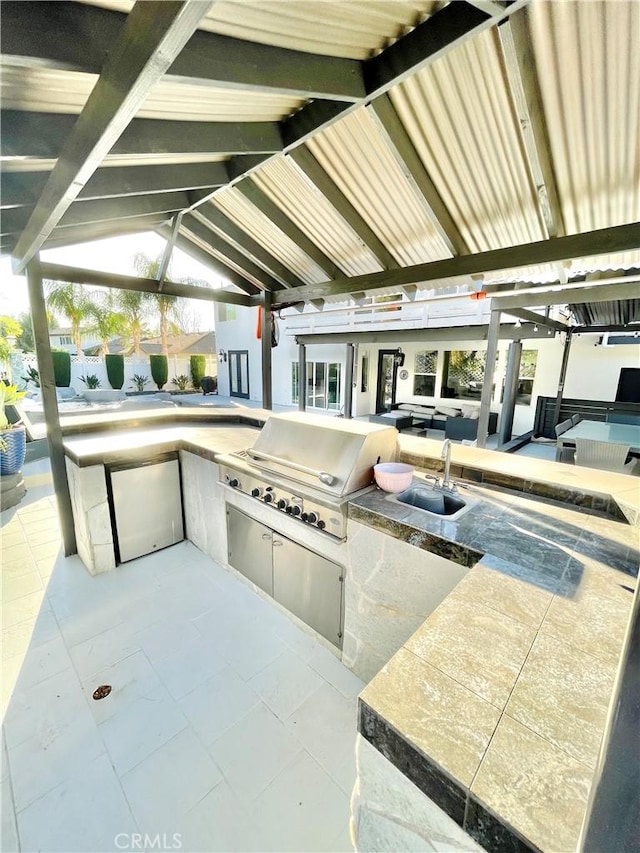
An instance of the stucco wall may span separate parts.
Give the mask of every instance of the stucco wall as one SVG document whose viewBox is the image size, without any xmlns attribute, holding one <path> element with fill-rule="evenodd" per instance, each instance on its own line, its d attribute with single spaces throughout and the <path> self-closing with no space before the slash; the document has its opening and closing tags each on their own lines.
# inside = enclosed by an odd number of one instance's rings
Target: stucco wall
<svg viewBox="0 0 640 853">
<path fill-rule="evenodd" d="M 640 345 L 603 347 L 597 345 L 601 335 L 581 335 L 573 339 L 564 396 L 597 400 L 614 400 L 621 367 L 640 367 Z M 453 349 L 486 350 L 486 340 L 430 344 L 422 342 L 402 343 L 408 379 L 402 380 L 398 375 L 396 400 L 427 404 L 440 399 L 443 365 L 442 352 Z M 563 347 L 561 336 L 549 340 L 539 339 L 524 342 L 524 349 L 535 349 L 539 352 L 531 404 L 516 407 L 513 434 L 520 434 L 533 428 L 537 395 L 552 396 L 556 394 Z M 237 321 L 217 321 L 216 332 L 220 347 L 226 349 L 249 349 L 250 399 L 261 400 L 261 360 L 260 343 L 254 335 L 258 309 L 237 307 Z M 353 412 L 355 416 L 365 416 L 375 410 L 377 364 L 379 349 L 396 349 L 401 344 L 390 341 L 383 344 L 364 343 L 358 345 L 354 381 Z M 279 405 L 291 405 L 291 364 L 298 360 L 298 348 L 293 334 L 286 334 L 287 318 L 280 321 L 280 343 L 273 351 L 273 403 Z M 424 349 L 436 349 L 439 354 L 434 398 L 417 397 L 413 395 L 414 366 L 416 353 Z M 343 366 L 343 399 L 346 348 L 344 344 L 307 346 L 307 361 L 340 362 Z M 499 395 L 507 359 L 508 341 L 500 341 L 496 378 L 496 392 L 492 405 L 492 411 L 500 411 Z M 219 388 L 221 394 L 228 394 L 228 363 L 219 366 Z M 369 355 L 368 388 L 364 393 L 361 389 L 362 357 Z M 453 322 L 456 318 L 451 316 L 446 322 Z"/>
</svg>

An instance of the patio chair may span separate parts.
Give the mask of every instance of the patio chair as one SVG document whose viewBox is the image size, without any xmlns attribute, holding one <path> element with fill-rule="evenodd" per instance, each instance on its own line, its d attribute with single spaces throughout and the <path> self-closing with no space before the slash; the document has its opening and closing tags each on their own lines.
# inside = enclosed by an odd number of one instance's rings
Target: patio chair
<svg viewBox="0 0 640 853">
<path fill-rule="evenodd" d="M 582 439 L 576 438 L 576 450 L 575 457 L 577 465 L 585 467 L 627 474 L 633 474 L 637 465 L 637 459 L 625 465 L 625 460 L 629 453 L 630 448 L 626 445 L 604 442 L 588 439 Z"/>
<path fill-rule="evenodd" d="M 570 447 L 563 447 L 561 443 L 557 441 L 555 460 L 557 462 L 563 462 L 571 464 L 574 462 L 574 448 Z M 566 419 L 566 420 L 556 425 L 555 428 L 556 440 L 573 425 L 571 419 Z"/>
<path fill-rule="evenodd" d="M 572 426 L 576 426 L 582 419 L 580 415 L 581 414 L 575 413 L 571 416 L 571 422 Z"/>
</svg>

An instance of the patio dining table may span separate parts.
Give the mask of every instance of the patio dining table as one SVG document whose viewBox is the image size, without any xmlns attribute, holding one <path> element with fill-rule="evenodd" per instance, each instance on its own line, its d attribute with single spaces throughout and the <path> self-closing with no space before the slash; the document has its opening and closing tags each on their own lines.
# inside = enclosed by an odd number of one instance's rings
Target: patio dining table
<svg viewBox="0 0 640 853">
<path fill-rule="evenodd" d="M 636 452 L 640 451 L 640 425 L 586 420 L 582 420 L 576 425 L 570 428 L 558 437 L 558 444 L 562 447 L 575 447 L 575 439 L 582 438 L 611 443 L 621 444 L 629 446 L 632 451 Z"/>
</svg>

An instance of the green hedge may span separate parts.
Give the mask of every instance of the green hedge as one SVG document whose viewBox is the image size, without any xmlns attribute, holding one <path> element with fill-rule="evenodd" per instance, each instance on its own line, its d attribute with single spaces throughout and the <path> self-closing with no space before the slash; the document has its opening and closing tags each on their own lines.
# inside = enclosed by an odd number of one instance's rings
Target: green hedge
<svg viewBox="0 0 640 853">
<path fill-rule="evenodd" d="M 152 378 L 160 391 L 168 381 L 168 360 L 166 355 L 150 355 L 150 363 Z"/>
<path fill-rule="evenodd" d="M 120 354 L 107 354 L 105 357 L 106 369 L 109 382 L 112 388 L 118 390 L 122 389 L 124 382 L 124 356 Z"/>
<path fill-rule="evenodd" d="M 190 369 L 193 386 L 196 390 L 200 388 L 202 379 L 206 374 L 206 357 L 203 355 L 191 355 L 190 360 Z"/>
<path fill-rule="evenodd" d="M 62 387 L 66 388 L 70 386 L 71 378 L 71 357 L 69 353 L 65 351 L 53 351 L 52 354 L 55 382 L 56 387 Z"/>
</svg>

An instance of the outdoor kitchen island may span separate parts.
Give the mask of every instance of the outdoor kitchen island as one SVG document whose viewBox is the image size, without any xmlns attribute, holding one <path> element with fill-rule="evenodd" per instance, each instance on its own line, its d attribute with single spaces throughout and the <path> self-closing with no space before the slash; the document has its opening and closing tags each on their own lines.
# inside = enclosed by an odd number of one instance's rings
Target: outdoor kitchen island
<svg viewBox="0 0 640 853">
<path fill-rule="evenodd" d="M 638 521 L 638 488 L 629 478 L 455 446 L 452 475 L 470 483 L 481 503 L 456 522 L 417 523 L 376 490 L 350 501 L 346 543 L 342 543 L 218 482 L 217 455 L 252 445 L 257 431 L 237 422 L 181 425 L 70 436 L 65 441 L 69 464 L 81 472 L 159 449 L 180 451 L 187 536 L 202 550 L 226 566 L 225 505 L 228 501 L 346 568 L 344 662 L 374 678 L 361 695 L 359 713 L 358 779 L 353 797 L 353 832 L 359 850 L 414 849 L 473 849 L 474 839 L 487 850 L 567 850 L 574 847 L 586 802 L 632 596 L 637 566 L 637 529 L 623 520 Z M 424 470 L 437 469 L 441 443 L 400 436 L 401 458 Z M 436 566 L 440 585 L 428 611 L 415 606 L 426 586 L 424 574 Z M 585 510 L 613 513 L 618 521 Z M 558 505 L 570 498 L 574 507 Z"/>
<path fill-rule="evenodd" d="M 490 483 L 493 495 L 474 516 L 470 510 L 455 523 L 402 505 L 376 491 L 352 503 L 350 543 L 369 570 L 362 589 L 365 595 L 386 568 L 375 550 L 390 536 L 400 545 L 448 551 L 457 562 L 475 561 L 472 569 L 363 690 L 359 699 L 358 778 L 352 799 L 353 827 L 359 850 L 412 850 L 569 851 L 577 847 L 636 584 L 640 537 L 638 525 L 639 483 L 627 477 L 456 446 L 452 475 L 469 483 L 459 494 L 465 500 L 477 498 L 476 482 Z M 439 445 L 402 438 L 402 458 L 424 468 L 438 469 Z"/>
</svg>

